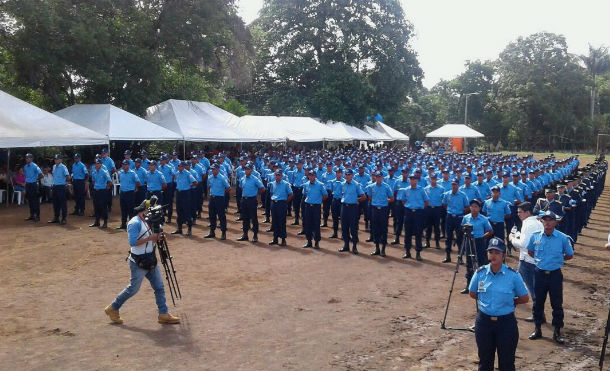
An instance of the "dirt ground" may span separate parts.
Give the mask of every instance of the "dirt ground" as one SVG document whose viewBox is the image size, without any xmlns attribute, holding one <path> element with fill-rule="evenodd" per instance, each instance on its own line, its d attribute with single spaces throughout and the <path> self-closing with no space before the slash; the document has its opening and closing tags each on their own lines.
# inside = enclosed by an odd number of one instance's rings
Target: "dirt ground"
<svg viewBox="0 0 610 371">
<path fill-rule="evenodd" d="M 402 249 L 390 246 L 387 258 L 371 258 L 372 243 L 360 243 L 360 256 L 337 252 L 342 242 L 328 239 L 332 231 L 323 228 L 322 250 L 302 249 L 303 237 L 296 235 L 298 227 L 288 225 L 288 247 L 269 247 L 270 233 L 260 233 L 258 244 L 235 241 L 242 231 L 234 213 L 235 200 L 231 200 L 227 241 L 205 240 L 207 220 L 195 225 L 193 238 L 170 236 L 169 240 L 183 297 L 174 308 L 168 295 L 169 310 L 183 319 L 179 326 L 158 325 L 153 292 L 145 281 L 140 292 L 121 308 L 124 325 L 112 325 L 103 311 L 128 282 L 129 270 L 125 258 L 128 248 L 125 232 L 113 230 L 119 223 L 117 199 L 107 231 L 87 227 L 93 220 L 87 217 L 69 217 L 67 226 L 45 224 L 52 212 L 49 204 L 42 205 L 42 223 L 23 222 L 28 206 L 0 205 L 0 265 L 2 272 L 0 287 L 0 369 L 272 369 L 417 369 L 476 370 L 477 358 L 473 333 L 440 329 L 455 264 L 442 264 L 443 250 L 425 249 L 423 262 L 401 259 Z M 531 341 L 526 338 L 534 327 L 521 319 L 529 316 L 531 303 L 518 307 L 520 338 L 517 354 L 517 368 L 533 370 L 596 370 L 608 309 L 610 254 L 603 248 L 609 228 L 610 194 L 606 188 L 577 244 L 575 258 L 564 267 L 565 347 L 553 344 L 550 324 L 543 327 L 544 340 Z M 447 326 L 467 326 L 473 324 L 475 313 L 474 301 L 458 292 L 466 285 L 461 266 L 447 320 Z M 516 268 L 519 259 L 509 258 L 509 264 Z M 86 214 L 93 210 L 89 201 Z"/>
</svg>

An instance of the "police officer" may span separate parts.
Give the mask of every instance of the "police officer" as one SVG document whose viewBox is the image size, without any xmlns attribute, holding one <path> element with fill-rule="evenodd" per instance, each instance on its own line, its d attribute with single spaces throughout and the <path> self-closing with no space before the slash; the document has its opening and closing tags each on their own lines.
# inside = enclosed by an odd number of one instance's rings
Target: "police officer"
<svg viewBox="0 0 610 371">
<path fill-rule="evenodd" d="M 447 212 L 445 226 L 446 224 L 446 230 L 445 234 L 446 238 L 445 244 L 446 258 L 441 262 L 446 263 L 451 262 L 451 249 L 453 241 L 453 234 L 455 231 L 458 248 L 462 245 L 462 240 L 461 223 L 464 213 L 468 210 L 469 204 L 466 195 L 459 191 L 459 181 L 455 179 L 451 181 L 451 190 L 444 193 L 443 198 L 443 205 Z"/>
<path fill-rule="evenodd" d="M 109 157 L 107 148 L 102 148 L 100 152 L 102 164 L 109 173 L 111 178 L 116 171 L 116 167 L 114 161 Z M 113 197 L 112 192 L 112 188 L 106 190 L 106 195 L 107 209 L 108 213 L 111 213 L 112 207 L 112 201 Z"/>
<path fill-rule="evenodd" d="M 161 276 L 161 272 L 156 260 L 154 244 L 158 242 L 163 236 L 158 234 L 154 234 L 144 219 L 144 215 L 146 211 L 146 201 L 144 201 L 131 212 L 136 214 L 129 222 L 127 230 L 130 253 L 128 258 L 131 274 L 130 282 L 120 294 L 115 299 L 112 303 L 105 308 L 105 312 L 113 323 L 123 324 L 119 311 L 124 303 L 138 292 L 144 278 L 148 279 L 154 291 L 156 301 L 158 308 L 158 323 L 165 324 L 176 324 L 180 322 L 180 318 L 169 313 L 167 308 L 163 281 Z M 148 259 L 151 255 L 154 259 L 152 264 Z M 127 161 L 127 169 L 130 164 Z"/>
<path fill-rule="evenodd" d="M 163 198 L 163 194 L 162 191 L 167 187 L 167 183 L 164 176 L 162 172 L 157 169 L 157 162 L 153 160 L 149 162 L 149 169 L 146 173 L 147 192 L 146 199 L 150 199 L 153 195 L 157 197 L 159 201 L 158 204 L 165 206 L 165 202 Z"/>
<path fill-rule="evenodd" d="M 543 231 L 533 233 L 527 246 L 528 254 L 535 259 L 536 265 L 534 280 L 534 288 L 536 300 L 534 304 L 534 315 L 535 331 L 528 337 L 531 341 L 542 337 L 541 327 L 544 317 L 544 306 L 548 292 L 551 304 L 553 317 L 552 324 L 555 329 L 553 336 L 554 341 L 559 344 L 563 344 L 565 340 L 561 337 L 560 330 L 564 326 L 563 297 L 563 277 L 561 269 L 565 261 L 573 258 L 574 252 L 567 235 L 555 229 L 560 218 L 552 211 L 548 210 L 541 215 Z"/>
<path fill-rule="evenodd" d="M 328 195 L 324 184 L 316 179 L 316 172 L 312 170 L 308 172 L 309 181 L 303 185 L 303 192 L 305 197 L 304 204 L 304 213 L 303 217 L 305 233 L 307 242 L 303 247 L 305 248 L 312 247 L 312 240 L 315 241 L 314 249 L 319 249 L 319 241 L 321 240 L 320 229 L 320 225 L 321 205 L 323 201 Z"/>
<path fill-rule="evenodd" d="M 292 184 L 292 188 L 294 196 L 293 200 L 294 210 L 294 222 L 290 225 L 299 225 L 299 221 L 301 208 L 301 201 L 303 194 L 303 184 L 306 175 L 303 169 L 303 160 L 299 159 L 296 163 L 296 168 L 290 175 L 290 179 Z"/>
<path fill-rule="evenodd" d="M 72 175 L 71 173 L 72 180 L 75 204 L 74 211 L 69 215 L 76 215 L 83 216 L 85 208 L 85 183 L 87 179 L 88 175 L 88 171 L 86 166 L 81 162 L 81 157 L 78 153 L 74 155 L 74 162 L 72 166 Z"/>
<path fill-rule="evenodd" d="M 424 188 L 429 198 L 429 203 L 425 210 L 426 243 L 425 243 L 424 247 L 430 247 L 430 241 L 432 234 L 432 229 L 434 229 L 435 245 L 435 249 L 440 249 L 440 222 L 443 196 L 445 189 L 437 185 L 437 173 L 432 173 L 429 177 L 430 184 Z"/>
<path fill-rule="evenodd" d="M 134 168 L 133 170 L 138 177 L 139 183 L 135 191 L 135 205 L 139 205 L 146 198 L 147 190 L 147 169 L 142 164 L 142 159 L 136 158 L 134 162 Z"/>
<path fill-rule="evenodd" d="M 393 214 L 393 228 L 395 237 L 391 244 L 392 245 L 396 245 L 400 244 L 400 238 L 404 224 L 404 220 L 405 210 L 404 205 L 400 202 L 393 202 L 394 207 Z M 401 170 L 402 176 L 395 181 L 393 189 L 395 199 L 400 189 L 406 188 L 410 186 L 409 177 L 409 169 L 405 167 Z"/>
<path fill-rule="evenodd" d="M 505 252 L 505 246 L 503 240 L 493 237 L 489 242 L 487 249 L 487 257 L 490 263 L 479 268 L 472 278 L 469 288 L 470 297 L 477 300 L 478 310 L 475 325 L 475 337 L 478 350 L 479 362 L 478 371 L 493 371 L 496 351 L 498 356 L 498 369 L 504 371 L 515 371 L 515 354 L 519 337 L 517 322 L 514 313 L 516 305 L 528 303 L 528 292 L 520 275 L 511 268 L 503 263 Z"/>
<path fill-rule="evenodd" d="M 505 239 L 505 221 L 511 217 L 511 211 L 508 202 L 500 198 L 500 187 L 494 184 L 491 189 L 492 198 L 487 200 L 484 202 L 482 212 L 488 217 L 494 233 L 494 237 L 499 238 L 504 241 Z"/>
<path fill-rule="evenodd" d="M 221 240 L 226 240 L 226 216 L 225 207 L 226 203 L 225 198 L 230 191 L 230 185 L 226 177 L 219 173 L 220 171 L 220 166 L 216 163 L 212 165 L 212 176 L 209 176 L 208 180 L 209 196 L 210 197 L 208 206 L 209 210 L 210 228 L 210 232 L 203 238 L 215 238 L 215 230 L 217 226 L 217 217 L 220 223 L 221 235 Z"/>
<path fill-rule="evenodd" d="M 25 155 L 26 163 L 23 168 L 26 182 L 26 195 L 30 212 L 30 216 L 24 220 L 29 221 L 33 221 L 38 222 L 40 219 L 40 205 L 38 181 L 44 177 L 41 170 L 36 163 L 33 162 L 33 156 L 30 152 Z"/>
<path fill-rule="evenodd" d="M 328 197 L 324 200 L 323 205 L 323 222 L 321 227 L 328 227 L 328 219 L 330 215 L 331 211 L 332 197 L 332 184 L 335 178 L 335 174 L 333 171 L 332 163 L 330 161 L 326 163 L 326 171 L 322 173 L 322 177 L 317 175 L 317 179 L 325 184 L 325 189 L 326 187 Z"/>
<path fill-rule="evenodd" d="M 366 188 L 366 193 L 369 199 L 371 214 L 371 232 L 375 246 L 375 251 L 370 254 L 374 256 L 379 255 L 385 257 L 385 250 L 387 242 L 387 233 L 389 213 L 389 204 L 394 201 L 394 192 L 390 189 L 389 185 L 383 182 L 383 176 L 381 171 L 374 171 L 373 176 L 375 182 L 370 184 Z M 380 250 L 381 243 L 381 252 Z"/>
<path fill-rule="evenodd" d="M 341 199 L 342 195 L 341 191 L 343 180 L 343 170 L 339 167 L 335 167 L 335 177 L 330 184 L 332 197 L 331 206 L 332 224 L 333 234 L 328 238 L 338 238 L 338 231 L 340 219 L 341 211 Z"/>
<path fill-rule="evenodd" d="M 100 219 L 104 220 L 103 221 L 102 229 L 107 228 L 108 211 L 107 206 L 107 190 L 112 187 L 112 181 L 109 172 L 103 168 L 102 161 L 98 158 L 95 162 L 94 168 L 91 171 L 91 181 L 93 184 L 92 199 L 93 197 L 95 222 L 88 227 L 96 227 L 100 226 Z"/>
<path fill-rule="evenodd" d="M 177 171 L 173 174 L 176 182 L 176 201 L 177 223 L 177 229 L 170 234 L 182 234 L 182 225 L 186 223 L 188 228 L 187 232 L 187 236 L 190 236 L 192 231 L 191 198 L 191 189 L 196 186 L 197 182 L 191 173 L 185 168 L 187 164 L 185 161 L 181 161 L 177 167 Z"/>
<path fill-rule="evenodd" d="M 541 212 L 552 211 L 557 215 L 561 217 L 563 216 L 562 205 L 556 198 L 556 190 L 552 188 L 545 188 L 545 198 L 539 198 L 536 203 L 534 207 L 534 214 L 537 215 L 541 213 Z"/>
<path fill-rule="evenodd" d="M 272 228 L 273 232 L 273 239 L 269 243 L 269 245 L 274 245 L 278 244 L 278 238 L 282 239 L 280 246 L 286 246 L 286 219 L 287 213 L 286 211 L 288 202 L 292 200 L 293 196 L 293 192 L 289 182 L 283 180 L 283 171 L 279 169 L 274 172 L 275 179 L 273 182 L 269 182 L 268 185 L 271 203 Z"/>
<path fill-rule="evenodd" d="M 485 249 L 485 240 L 489 239 L 493 234 L 493 231 L 487 217 L 480 214 L 481 207 L 480 202 L 476 199 L 474 199 L 469 202 L 470 210 L 471 212 L 463 217 L 461 224 L 462 228 L 466 225 L 472 225 L 472 234 L 477 262 L 477 267 L 487 264 Z M 466 295 L 469 291 L 468 287 L 475 268 L 472 258 L 467 251 L 467 268 L 466 277 L 467 283 L 465 289 L 460 292 Z"/>
<path fill-rule="evenodd" d="M 416 243 L 416 260 L 421 261 L 422 240 L 422 236 L 424 220 L 424 210 L 429 204 L 429 197 L 423 188 L 418 185 L 418 178 L 416 174 L 409 175 L 410 187 L 401 189 L 398 193 L 396 199 L 402 202 L 405 208 L 404 222 L 405 236 L 405 245 L 404 243 L 405 253 L 403 259 L 411 258 L 411 240 L 414 235 Z"/>
<path fill-rule="evenodd" d="M 171 223 L 173 212 L 173 206 L 175 187 L 174 176 L 174 172 L 178 169 L 174 169 L 169 163 L 169 159 L 168 155 L 162 155 L 160 159 L 160 166 L 158 166 L 158 170 L 162 173 L 166 182 L 166 186 L 162 192 L 162 196 L 163 204 L 168 206 L 164 209 L 166 216 L 166 223 Z"/>
<path fill-rule="evenodd" d="M 370 175 L 365 172 L 365 166 L 362 164 L 358 164 L 358 174 L 355 174 L 353 179 L 359 184 L 363 192 L 365 192 L 367 186 L 371 183 L 371 179 Z M 369 231 L 370 211 L 368 203 L 368 198 L 366 197 L 361 201 L 359 201 L 358 208 L 359 209 L 358 214 L 359 212 L 358 223 L 360 219 L 360 215 L 364 216 L 365 227 L 365 231 Z"/>
<path fill-rule="evenodd" d="M 120 184 L 120 196 L 121 218 L 121 225 L 115 229 L 127 229 L 127 221 L 133 217 L 134 209 L 136 202 L 135 194 L 137 186 L 140 186 L 140 180 L 135 171 L 129 168 L 129 162 L 126 158 L 122 163 L 122 169 L 118 171 L 118 176 Z"/>
<path fill-rule="evenodd" d="M 352 242 L 352 250 L 353 254 L 358 254 L 357 246 L 358 240 L 358 215 L 359 217 L 358 205 L 360 201 L 366 198 L 359 183 L 353 180 L 353 176 L 354 174 L 352 169 L 348 169 L 345 174 L 347 179 L 341 183 L 341 218 L 342 238 L 344 242 L 344 247 L 338 250 L 341 252 L 349 252 L 349 243 Z"/>
<path fill-rule="evenodd" d="M 236 240 L 241 241 L 248 241 L 248 231 L 250 228 L 251 223 L 253 235 L 252 242 L 258 242 L 258 234 L 259 226 L 257 212 L 257 196 L 265 191 L 265 188 L 260 179 L 252 174 L 253 168 L 251 164 L 247 164 L 244 168 L 244 176 L 238 181 L 242 192 L 241 198 L 239 204 L 241 208 L 242 228 L 243 233 L 241 237 Z"/>
<path fill-rule="evenodd" d="M 66 188 L 67 183 L 69 182 L 70 176 L 68 169 L 62 162 L 62 154 L 56 154 L 54 158 L 55 164 L 52 169 L 53 177 L 53 200 L 54 218 L 47 223 L 58 223 L 62 225 L 66 224 L 67 209 Z M 61 210 L 61 221 L 59 220 L 60 214 Z"/>
</svg>

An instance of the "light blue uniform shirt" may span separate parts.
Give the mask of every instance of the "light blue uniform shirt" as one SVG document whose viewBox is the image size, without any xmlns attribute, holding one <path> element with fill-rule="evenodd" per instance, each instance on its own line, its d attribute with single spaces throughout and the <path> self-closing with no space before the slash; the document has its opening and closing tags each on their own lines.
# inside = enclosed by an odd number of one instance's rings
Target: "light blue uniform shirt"
<svg viewBox="0 0 610 371">
<path fill-rule="evenodd" d="M 129 159 L 123 159 L 126 160 L 129 162 L 129 169 L 133 170 L 134 168 L 135 170 L 135 163 L 131 158 Z M 122 161 L 119 161 L 120 164 L 122 164 Z"/>
<path fill-rule="evenodd" d="M 491 197 L 491 191 L 489 185 L 484 181 L 482 181 L 479 185 L 478 181 L 471 184 L 471 186 L 474 186 L 478 191 L 482 200 L 485 200 Z"/>
<path fill-rule="evenodd" d="M 455 194 L 451 191 L 445 192 L 443 196 L 443 205 L 447 205 L 447 213 L 455 215 L 463 215 L 463 209 L 469 206 L 469 203 L 466 195 L 462 192 L 458 190 Z"/>
<path fill-rule="evenodd" d="M 488 231 L 492 229 L 490 224 L 488 218 L 483 215 L 479 214 L 476 218 L 473 218 L 471 212 L 463 217 L 461 225 L 469 224 L 473 225 L 473 238 L 483 238 L 483 235 Z"/>
<path fill-rule="evenodd" d="M 339 181 L 335 178 L 330 184 L 330 188 L 332 192 L 333 199 L 341 199 L 342 197 L 342 187 L 343 179 L 342 177 Z"/>
<path fill-rule="evenodd" d="M 210 189 L 210 196 L 225 196 L 225 190 L 230 187 L 230 185 L 226 177 L 219 173 L 218 176 L 210 175 L 208 179 L 208 186 Z"/>
<path fill-rule="evenodd" d="M 239 182 L 240 186 L 242 189 L 242 197 L 253 197 L 258 195 L 259 189 L 264 188 L 261 180 L 256 177 L 252 174 L 249 177 L 244 175 Z"/>
<path fill-rule="evenodd" d="M 177 170 L 174 174 L 175 179 L 176 183 L 176 189 L 180 191 L 188 190 L 191 189 L 191 185 L 196 181 L 195 179 L 189 171 L 185 169 L 181 171 Z"/>
<path fill-rule="evenodd" d="M 276 201 L 286 201 L 289 195 L 293 194 L 290 184 L 286 181 L 282 179 L 279 183 L 275 179 L 273 182 L 269 182 L 268 184 L 270 191 L 271 196 L 271 200 Z"/>
<path fill-rule="evenodd" d="M 147 189 L 150 191 L 161 191 L 162 189 L 162 185 L 167 183 L 163 174 L 163 173 L 158 170 L 153 171 L 152 173 L 150 170 L 146 173 L 147 177 L 146 181 L 147 185 Z"/>
<path fill-rule="evenodd" d="M 505 215 L 510 215 L 511 213 L 508 202 L 499 198 L 497 202 L 492 199 L 487 199 L 483 205 L 482 212 L 486 214 L 491 222 L 497 223 L 505 221 Z"/>
<path fill-rule="evenodd" d="M 526 295 L 528 291 L 520 274 L 504 264 L 495 275 L 491 269 L 491 265 L 487 264 L 476 271 L 471 280 L 469 288 L 470 292 L 476 293 L 478 300 L 478 307 L 480 311 L 490 316 L 501 316 L 513 313 L 515 309 L 514 298 Z"/>
<path fill-rule="evenodd" d="M 442 203 L 443 195 L 445 192 L 444 188 L 440 187 L 437 183 L 437 187 L 433 187 L 429 185 L 424 188 L 428 196 L 429 200 L 429 206 L 433 206 L 436 207 L 442 206 Z"/>
<path fill-rule="evenodd" d="M 53 176 L 53 184 L 54 186 L 61 185 L 66 185 L 66 177 L 70 175 L 68 170 L 66 166 L 62 163 L 58 164 L 60 165 L 54 165 L 52 170 Z"/>
<path fill-rule="evenodd" d="M 114 162 L 108 155 L 107 157 L 103 157 L 100 159 L 103 165 L 109 173 L 116 169 L 116 167 Z"/>
<path fill-rule="evenodd" d="M 452 190 L 451 185 L 451 181 L 450 179 L 446 180 L 447 181 L 441 179 L 437 181 L 437 186 L 443 187 L 442 188 L 446 191 L 444 192 L 450 191 Z"/>
<path fill-rule="evenodd" d="M 405 180 L 401 177 L 398 179 L 397 179 L 392 188 L 392 189 L 396 194 L 400 189 L 410 187 L 410 182 L 408 178 Z"/>
<path fill-rule="evenodd" d="M 305 174 L 304 168 L 300 170 L 296 169 L 291 173 L 291 177 L 292 185 L 295 187 L 303 187 L 303 186 Z"/>
<path fill-rule="evenodd" d="M 88 174 L 88 171 L 86 167 L 82 162 L 83 161 L 77 161 L 79 162 L 74 162 L 72 166 L 72 178 L 75 180 L 84 180 L 86 175 Z"/>
<path fill-rule="evenodd" d="M 394 193 L 386 183 L 377 184 L 376 182 L 367 186 L 367 195 L 371 197 L 371 205 L 375 207 L 385 207 L 389 205 L 387 198 L 394 197 Z"/>
<path fill-rule="evenodd" d="M 306 196 L 305 202 L 311 204 L 321 204 L 324 196 L 328 194 L 323 183 L 317 180 L 316 179 L 314 183 L 308 182 L 303 185 L 304 192 Z"/>
<path fill-rule="evenodd" d="M 163 175 L 166 182 L 169 183 L 173 181 L 173 176 L 174 170 L 172 166 L 168 164 L 164 165 L 158 166 L 158 171 L 160 171 Z"/>
<path fill-rule="evenodd" d="M 500 191 L 500 199 L 506 200 L 509 204 L 511 206 L 515 205 L 514 204 L 514 200 L 518 200 L 523 201 L 521 193 L 519 189 L 512 184 L 510 182 L 507 186 L 503 186 L 502 184 L 499 185 Z"/>
<path fill-rule="evenodd" d="M 122 168 L 118 173 L 120 185 L 121 192 L 134 191 L 136 186 L 136 183 L 141 181 L 134 170 L 124 171 Z"/>
<path fill-rule="evenodd" d="M 416 188 L 409 187 L 400 189 L 397 195 L 397 199 L 401 201 L 405 201 L 404 207 L 408 209 L 424 209 L 425 205 L 425 201 L 429 201 L 429 198 L 425 190 L 419 186 L 416 186 Z"/>
<path fill-rule="evenodd" d="M 352 179 L 352 180 L 349 184 L 346 180 L 341 183 L 341 194 L 342 192 L 341 202 L 345 204 L 357 204 L 359 196 L 363 195 L 363 192 L 361 188 L 360 184 Z"/>
<path fill-rule="evenodd" d="M 564 255 L 570 256 L 574 255 L 574 251 L 570 243 L 568 236 L 558 230 L 554 230 L 552 234 L 548 236 L 542 231 L 534 232 L 527 247 L 527 251 L 534 251 L 534 256 L 536 267 L 542 270 L 552 271 L 561 268 L 564 263 Z"/>
<path fill-rule="evenodd" d="M 106 189 L 107 183 L 107 182 L 111 182 L 111 178 L 107 170 L 106 170 L 102 168 L 101 167 L 99 171 L 95 168 L 91 170 L 91 178 L 93 182 L 93 185 L 95 190 L 99 190 Z"/>
<path fill-rule="evenodd" d="M 472 182 L 469 187 L 466 187 L 466 185 L 463 185 L 459 187 L 459 191 L 463 192 L 467 197 L 469 202 L 473 200 L 473 199 L 477 199 L 481 200 L 481 196 L 477 188 L 472 185 Z"/>
<path fill-rule="evenodd" d="M 358 173 L 353 176 L 353 180 L 357 181 L 361 188 L 364 193 L 365 191 L 367 186 L 371 183 L 371 179 L 370 175 L 365 172 L 361 175 Z"/>
<path fill-rule="evenodd" d="M 199 182 L 201 182 L 205 173 L 205 172 L 204 168 L 197 163 L 193 164 L 191 161 L 191 170 L 194 170 L 196 174 L 196 175 L 195 179 Z"/>
<path fill-rule="evenodd" d="M 138 167 L 140 168 L 136 168 L 133 170 L 136 174 L 141 185 L 146 185 L 147 177 L 147 170 L 144 169 L 143 166 Z"/>
<path fill-rule="evenodd" d="M 42 172 L 38 165 L 33 162 L 30 163 L 23 166 L 24 172 L 26 179 L 26 183 L 34 183 L 38 180 L 38 176 L 43 173 Z"/>
</svg>

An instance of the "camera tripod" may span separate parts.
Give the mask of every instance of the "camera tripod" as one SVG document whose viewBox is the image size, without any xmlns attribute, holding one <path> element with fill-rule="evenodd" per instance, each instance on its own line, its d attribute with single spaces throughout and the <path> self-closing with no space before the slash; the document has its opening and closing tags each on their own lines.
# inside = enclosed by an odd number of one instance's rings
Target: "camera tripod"
<svg viewBox="0 0 610 371">
<path fill-rule="evenodd" d="M 181 294 L 178 282 L 176 275 L 176 270 L 174 269 L 172 257 L 170 253 L 168 245 L 164 235 L 163 235 L 156 244 L 164 271 L 169 290 L 173 305 L 175 306 L 175 299 L 181 299 Z"/>
<path fill-rule="evenodd" d="M 454 287 L 456 278 L 459 271 L 459 266 L 463 256 L 466 256 L 467 271 L 475 272 L 479 266 L 475 242 L 471 229 L 462 231 L 464 235 L 462 241 L 462 245 L 459 251 L 457 260 L 451 285 L 442 323 L 441 324 L 441 329 L 448 330 L 457 330 L 474 332 L 473 327 L 448 327 L 445 325 L 452 294 Z"/>
</svg>

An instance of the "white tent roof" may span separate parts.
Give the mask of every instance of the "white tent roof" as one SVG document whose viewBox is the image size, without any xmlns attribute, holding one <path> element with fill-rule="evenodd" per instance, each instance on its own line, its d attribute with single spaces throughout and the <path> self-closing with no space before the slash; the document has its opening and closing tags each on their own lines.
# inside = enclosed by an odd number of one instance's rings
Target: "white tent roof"
<svg viewBox="0 0 610 371">
<path fill-rule="evenodd" d="M 330 141 L 349 141 L 353 140 L 351 136 L 338 132 L 314 119 L 309 117 L 303 117 L 283 116 L 279 118 L 283 123 L 287 134 L 287 138 L 292 141 L 301 142 Z"/>
<path fill-rule="evenodd" d="M 147 109 L 146 119 L 169 130 L 180 134 L 186 141 L 201 142 L 254 142 L 259 141 L 254 137 L 249 137 L 229 126 L 228 122 L 238 117 L 217 107 L 205 102 L 200 102 L 170 99 Z"/>
<path fill-rule="evenodd" d="M 56 146 L 96 145 L 109 143 L 107 137 L 43 110 L 4 92 L 0 91 L 0 148 L 31 147 Z"/>
<path fill-rule="evenodd" d="M 372 141 L 376 139 L 366 132 L 360 129 L 346 124 L 342 122 L 328 122 L 327 125 L 331 128 L 339 133 L 344 136 L 348 136 L 355 140 Z"/>
<path fill-rule="evenodd" d="M 408 136 L 389 126 L 381 122 L 377 121 L 377 128 L 380 132 L 384 132 L 385 133 L 390 137 L 395 140 L 402 141 L 409 141 L 409 137 Z"/>
<path fill-rule="evenodd" d="M 240 117 L 235 116 L 235 117 L 228 121 L 228 125 L 231 129 L 243 134 L 243 136 L 251 138 L 250 142 L 282 142 L 286 141 L 287 134 L 279 117 L 273 116 L 257 116 L 247 115 Z"/>
<path fill-rule="evenodd" d="M 447 138 L 475 138 L 484 137 L 484 135 L 469 127 L 463 124 L 447 124 L 427 134 L 426 137 Z"/>
<path fill-rule="evenodd" d="M 143 119 L 128 112 L 108 104 L 77 104 L 54 113 L 59 116 L 107 136 L 111 140 L 182 140 L 182 136 L 165 128 Z"/>
<path fill-rule="evenodd" d="M 381 141 L 392 141 L 395 139 L 393 139 L 386 134 L 376 130 L 368 126 L 364 126 L 364 131 L 366 132 L 374 138 L 374 140 Z"/>
</svg>

